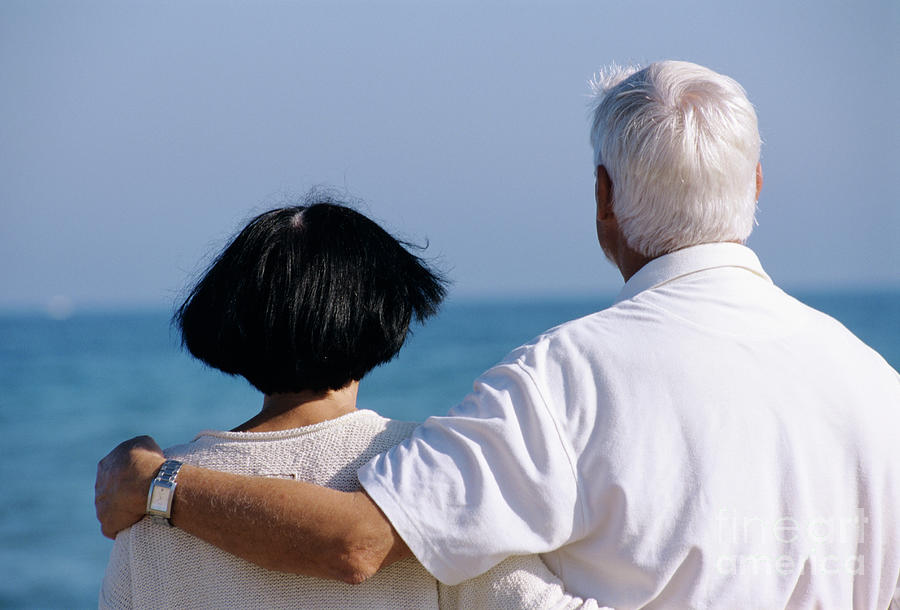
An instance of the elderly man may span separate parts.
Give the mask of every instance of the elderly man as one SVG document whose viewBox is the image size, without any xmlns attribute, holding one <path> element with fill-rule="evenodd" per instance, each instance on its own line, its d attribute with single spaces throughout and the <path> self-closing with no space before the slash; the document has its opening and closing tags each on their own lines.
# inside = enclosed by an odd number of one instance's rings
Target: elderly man
<svg viewBox="0 0 900 610">
<path fill-rule="evenodd" d="M 742 245 L 751 232 L 762 179 L 756 113 L 738 82 L 698 65 L 667 60 L 640 70 L 610 70 L 599 79 L 591 138 L 596 169 L 596 224 L 599 243 L 626 283 L 612 307 L 553 329 L 515 351 L 476 381 L 474 391 L 446 417 L 429 419 L 409 440 L 359 470 L 364 492 L 344 493 L 292 481 L 247 478 L 184 466 L 178 475 L 170 517 L 175 525 L 245 559 L 270 568 L 357 582 L 411 552 L 438 579 L 451 584 L 478 575 L 512 554 L 539 553 L 570 591 L 616 607 L 766 607 L 886 608 L 895 599 L 900 573 L 900 377 L 883 359 L 832 319 L 799 303 L 774 285 L 751 250 Z M 152 439 L 141 437 L 118 446 L 98 467 L 97 511 L 108 537 L 145 515 L 148 491 L 164 459 Z"/>
</svg>

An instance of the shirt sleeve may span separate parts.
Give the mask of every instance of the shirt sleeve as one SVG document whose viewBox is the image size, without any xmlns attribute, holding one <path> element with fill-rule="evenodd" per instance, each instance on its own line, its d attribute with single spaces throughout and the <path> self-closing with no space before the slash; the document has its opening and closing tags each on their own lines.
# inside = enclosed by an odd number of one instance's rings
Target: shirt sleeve
<svg viewBox="0 0 900 610">
<path fill-rule="evenodd" d="M 508 558 L 481 575 L 454 586 L 438 584 L 440 610 L 462 610 L 473 608 L 500 610 L 543 610 L 549 608 L 560 610 L 612 610 L 605 607 L 599 607 L 596 601 L 567 594 L 560 580 L 549 569 L 537 555 Z"/>
<path fill-rule="evenodd" d="M 359 479 L 366 492 L 372 497 L 421 563 L 439 580 L 451 585 L 479 575 L 511 555 L 523 555 L 551 551 L 571 541 L 583 524 L 571 443 L 565 438 L 553 410 L 548 406 L 529 370 L 514 361 L 496 366 L 477 380 L 471 393 L 445 417 L 430 417 L 408 440 L 372 460 L 359 471 Z"/>
</svg>

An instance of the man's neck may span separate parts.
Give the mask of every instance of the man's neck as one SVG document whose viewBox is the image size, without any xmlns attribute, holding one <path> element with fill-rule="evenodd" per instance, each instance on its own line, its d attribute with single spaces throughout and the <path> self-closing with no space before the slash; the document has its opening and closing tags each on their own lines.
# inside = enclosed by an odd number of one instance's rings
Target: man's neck
<svg viewBox="0 0 900 610">
<path fill-rule="evenodd" d="M 262 432 L 283 430 L 301 427 L 336 418 L 355 411 L 359 383 L 354 381 L 338 390 L 306 391 L 266 395 L 260 412 L 254 417 L 233 430 L 242 432 Z"/>
<path fill-rule="evenodd" d="M 625 282 L 626 282 L 645 265 L 656 257 L 648 257 L 639 253 L 628 246 L 623 236 L 617 243 L 617 247 L 612 259 L 618 268 Z"/>
<path fill-rule="evenodd" d="M 655 257 L 648 257 L 640 254 L 633 250 L 625 243 L 624 237 L 621 242 L 624 246 L 619 249 L 615 263 L 619 269 L 621 274 L 626 282 L 635 274 L 649 262 L 667 254 L 678 251 L 674 250 L 670 252 L 666 252 Z M 734 243 L 743 245 L 742 240 L 727 240 L 723 243 Z M 692 246 L 684 246 L 686 248 Z"/>
</svg>

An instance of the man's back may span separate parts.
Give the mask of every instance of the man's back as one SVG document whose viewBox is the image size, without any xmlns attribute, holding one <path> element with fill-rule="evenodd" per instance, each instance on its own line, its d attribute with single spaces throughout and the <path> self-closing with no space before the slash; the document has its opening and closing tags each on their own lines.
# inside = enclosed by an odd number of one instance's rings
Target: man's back
<svg viewBox="0 0 900 610">
<path fill-rule="evenodd" d="M 745 243 L 752 231 L 763 181 L 757 115 L 739 82 L 702 66 L 682 61 L 660 61 L 641 68 L 608 67 L 595 77 L 591 133 L 596 208 L 592 220 L 601 249 L 627 282 L 621 298 L 611 309 L 547 332 L 478 379 L 472 393 L 445 418 L 430 418 L 410 439 L 365 465 L 358 474 L 367 494 L 356 492 L 354 521 L 367 527 L 337 528 L 339 503 L 317 489 L 298 485 L 280 492 L 284 501 L 267 512 L 269 524 L 292 505 L 304 506 L 303 518 L 285 522 L 300 540 L 315 539 L 336 558 L 330 575 L 354 582 L 411 551 L 433 575 L 456 584 L 515 554 L 542 553 L 570 589 L 619 607 L 886 607 L 896 592 L 900 563 L 900 463 L 892 440 L 900 426 L 900 383 L 896 372 L 837 324 L 790 299 L 772 285 Z M 163 458 L 137 439 L 121 445 L 102 461 L 97 483 L 98 515 L 106 531 L 118 531 L 141 510 L 142 494 L 119 494 L 116 489 L 146 488 Z M 305 573 L 318 570 L 318 555 L 281 542 L 272 529 L 235 512 L 243 535 L 219 540 L 223 547 L 252 557 L 252 540 L 266 544 L 269 564 Z M 211 475 L 190 469 L 179 490 L 209 499 L 174 517 L 195 532 L 216 539 L 217 504 L 222 494 L 246 502 L 243 479 L 216 486 Z M 253 493 L 253 510 L 267 511 L 265 493 Z M 319 534 L 338 531 L 336 540 Z"/>
<path fill-rule="evenodd" d="M 900 503 L 900 458 L 891 438 L 900 427 L 900 378 L 881 358 L 835 321 L 785 295 L 766 277 L 751 251 L 735 244 L 711 244 L 688 249 L 654 260 L 628 282 L 619 301 L 609 309 L 558 327 L 512 353 L 507 361 L 486 374 L 479 383 L 497 395 L 467 400 L 448 417 L 428 423 L 403 457 L 435 458 L 426 447 L 440 447 L 466 479 L 467 505 L 442 517 L 461 532 L 442 531 L 436 550 L 446 564 L 475 566 L 473 557 L 529 550 L 540 552 L 571 590 L 622 609 L 662 603 L 670 607 L 887 607 L 900 573 L 900 525 L 892 512 Z M 487 455 L 510 452 L 510 472 L 492 472 L 490 481 L 466 463 L 473 447 Z M 478 523 L 501 524 L 506 542 L 482 539 L 461 514 Z M 499 423 L 493 432 L 470 426 L 471 408 Z M 418 516 L 436 510 L 425 500 L 405 510 Z M 392 474 L 395 487 L 408 479 L 399 469 Z M 385 510 L 377 487 L 365 485 Z M 401 531 L 418 556 L 417 541 Z"/>
</svg>

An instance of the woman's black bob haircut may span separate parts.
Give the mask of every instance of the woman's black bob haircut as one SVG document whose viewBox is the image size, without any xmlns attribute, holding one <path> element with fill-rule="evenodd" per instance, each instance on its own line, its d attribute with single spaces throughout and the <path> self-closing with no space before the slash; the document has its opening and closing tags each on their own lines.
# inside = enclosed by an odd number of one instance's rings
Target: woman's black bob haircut
<svg viewBox="0 0 900 610">
<path fill-rule="evenodd" d="M 392 359 L 404 344 L 412 317 L 421 322 L 436 313 L 446 293 L 446 281 L 377 224 L 346 205 L 329 201 L 277 209 L 255 216 L 215 260 L 173 316 L 173 323 L 180 329 L 183 346 L 204 363 L 232 375 L 241 375 L 264 394 L 338 389 L 361 378 L 373 368 Z"/>
</svg>

